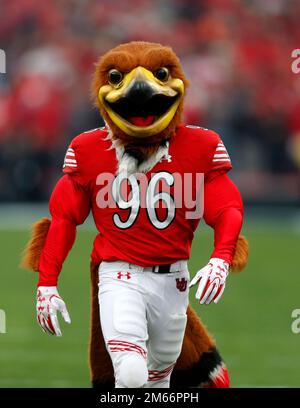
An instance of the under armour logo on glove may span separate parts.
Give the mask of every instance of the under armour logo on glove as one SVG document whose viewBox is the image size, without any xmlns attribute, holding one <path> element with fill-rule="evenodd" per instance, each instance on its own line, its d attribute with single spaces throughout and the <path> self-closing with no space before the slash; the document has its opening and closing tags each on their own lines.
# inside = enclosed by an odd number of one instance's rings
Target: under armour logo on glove
<svg viewBox="0 0 300 408">
<path fill-rule="evenodd" d="M 117 279 L 123 279 L 121 278 L 126 277 L 127 280 L 131 279 L 131 273 L 129 272 L 124 273 L 120 272 L 118 272 L 117 275 Z"/>
<path fill-rule="evenodd" d="M 198 289 L 195 296 L 200 304 L 209 304 L 213 301 L 217 304 L 224 291 L 225 287 L 225 282 L 229 272 L 229 264 L 223 260 L 218 258 L 211 258 L 210 261 L 204 268 L 200 269 L 190 283 L 189 287 L 193 286 L 197 283 L 199 283 Z"/>
<path fill-rule="evenodd" d="M 37 293 L 37 302 L 36 306 L 37 314 L 37 320 L 39 324 L 42 328 L 45 333 L 58 336 L 62 336 L 59 324 L 57 315 L 57 311 L 60 311 L 66 323 L 71 323 L 70 317 L 67 310 L 65 303 L 59 295 L 56 287 L 45 287 L 39 286 Z"/>
<path fill-rule="evenodd" d="M 187 279 L 183 278 L 176 278 L 176 286 L 179 291 L 184 292 L 186 290 L 187 286 Z"/>
</svg>

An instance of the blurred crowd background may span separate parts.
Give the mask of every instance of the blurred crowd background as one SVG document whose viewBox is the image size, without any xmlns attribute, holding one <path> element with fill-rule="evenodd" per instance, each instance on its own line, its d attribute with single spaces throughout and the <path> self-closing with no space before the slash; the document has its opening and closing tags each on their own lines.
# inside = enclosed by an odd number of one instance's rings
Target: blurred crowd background
<svg viewBox="0 0 300 408">
<path fill-rule="evenodd" d="M 90 84 L 96 59 L 103 53 L 119 43 L 134 40 L 146 40 L 171 45 L 180 57 L 187 76 L 191 83 L 186 101 L 185 122 L 211 128 L 219 132 L 231 155 L 234 166 L 233 176 L 241 189 L 247 203 L 290 203 L 294 205 L 300 202 L 300 75 L 292 72 L 292 50 L 300 47 L 300 2 L 296 0 L 121 0 L 41 0 L 3 0 L 0 5 L 0 48 L 6 52 L 7 73 L 0 76 L 0 201 L 46 201 L 55 182 L 60 175 L 64 153 L 71 139 L 80 132 L 97 127 L 103 122 L 90 100 Z"/>
</svg>

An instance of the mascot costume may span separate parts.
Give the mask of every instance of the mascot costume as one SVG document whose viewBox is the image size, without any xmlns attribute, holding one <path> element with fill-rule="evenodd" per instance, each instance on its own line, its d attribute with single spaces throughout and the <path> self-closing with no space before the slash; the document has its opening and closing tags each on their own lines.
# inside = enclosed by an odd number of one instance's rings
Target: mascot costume
<svg viewBox="0 0 300 408">
<path fill-rule="evenodd" d="M 37 320 L 46 333 L 61 336 L 57 315 L 59 310 L 65 321 L 71 323 L 66 306 L 57 290 L 57 282 L 63 263 L 75 240 L 76 226 L 83 223 L 91 210 L 98 230 L 91 257 L 91 290 L 92 298 L 90 352 L 91 381 L 94 387 L 229 387 L 228 372 L 212 338 L 193 309 L 188 304 L 188 287 L 198 283 L 196 298 L 200 304 L 217 303 L 223 292 L 228 271 L 239 271 L 245 267 L 248 254 L 247 240 L 239 235 L 243 217 L 243 204 L 238 190 L 226 174 L 231 168 L 230 158 L 218 134 L 210 130 L 182 123 L 181 119 L 186 89 L 188 85 L 179 60 L 171 48 L 154 43 L 132 42 L 118 46 L 101 57 L 97 63 L 92 89 L 93 95 L 107 126 L 82 133 L 73 140 L 67 150 L 63 170 L 64 174 L 54 189 L 49 204 L 51 219 L 42 219 L 33 226 L 32 237 L 25 250 L 23 267 L 39 272 L 37 299 Z M 214 229 L 214 248 L 208 264 L 200 269 L 189 285 L 189 275 L 187 267 L 193 235 L 201 217 Z M 196 198 L 204 201 L 202 213 L 194 211 L 198 204 Z M 193 194 L 187 203 L 184 194 Z M 199 189 L 205 194 L 198 196 Z"/>
</svg>

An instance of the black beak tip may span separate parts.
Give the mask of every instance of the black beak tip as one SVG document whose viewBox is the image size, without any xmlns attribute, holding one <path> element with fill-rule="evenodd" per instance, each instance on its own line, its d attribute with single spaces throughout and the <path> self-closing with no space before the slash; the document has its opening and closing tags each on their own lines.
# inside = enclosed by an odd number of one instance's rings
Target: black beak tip
<svg viewBox="0 0 300 408">
<path fill-rule="evenodd" d="M 147 102 L 154 94 L 154 92 L 152 88 L 146 82 L 142 81 L 136 81 L 128 90 L 124 96 L 137 104 L 138 104 Z"/>
</svg>

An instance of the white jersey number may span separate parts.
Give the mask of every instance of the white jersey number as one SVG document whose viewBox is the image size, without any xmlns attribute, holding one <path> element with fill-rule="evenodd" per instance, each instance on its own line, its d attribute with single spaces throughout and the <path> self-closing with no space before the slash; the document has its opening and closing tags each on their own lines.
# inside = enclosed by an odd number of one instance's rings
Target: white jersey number
<svg viewBox="0 0 300 408">
<path fill-rule="evenodd" d="M 167 192 L 157 192 L 157 184 L 162 181 L 170 187 L 174 184 L 174 176 L 167 172 L 159 172 L 152 177 L 146 189 L 146 195 L 145 200 L 148 217 L 154 227 L 160 230 L 167 228 L 174 219 L 176 211 L 175 203 L 173 197 Z M 134 175 L 127 176 L 120 174 L 114 180 L 112 186 L 112 195 L 114 200 L 120 209 L 131 209 L 130 213 L 126 221 L 122 221 L 118 213 L 113 214 L 113 220 L 116 226 L 121 229 L 126 229 L 131 227 L 136 220 L 139 214 L 142 202 L 141 197 L 141 189 L 138 181 Z M 125 201 L 122 196 L 121 189 L 122 184 L 124 181 L 129 183 L 131 190 L 131 198 Z M 166 208 L 167 213 L 165 219 L 161 221 L 157 216 L 157 207 L 160 201 L 164 203 Z"/>
</svg>

